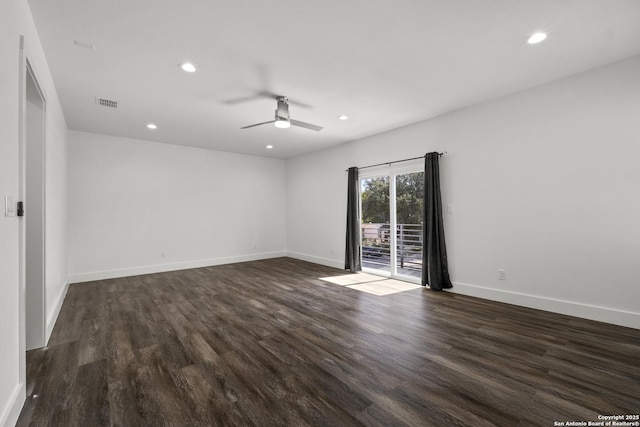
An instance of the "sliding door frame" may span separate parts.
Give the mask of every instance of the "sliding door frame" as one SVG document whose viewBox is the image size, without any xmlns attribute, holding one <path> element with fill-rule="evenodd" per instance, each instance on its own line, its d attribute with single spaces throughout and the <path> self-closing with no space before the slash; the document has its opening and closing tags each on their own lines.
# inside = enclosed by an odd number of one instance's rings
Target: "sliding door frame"
<svg viewBox="0 0 640 427">
<path fill-rule="evenodd" d="M 416 160 L 408 161 L 401 164 L 397 163 L 368 168 L 365 170 L 359 170 L 359 188 L 362 184 L 362 180 L 373 178 L 388 177 L 389 183 L 389 194 L 390 256 L 390 271 L 388 272 L 365 267 L 362 259 L 363 272 L 401 280 L 418 284 L 420 283 L 420 278 L 398 273 L 397 268 L 397 236 L 396 187 L 396 176 L 406 174 L 420 172 L 424 172 L 424 159 L 418 159 Z M 361 216 L 360 220 L 361 228 L 364 223 L 362 219 L 362 195 L 360 190 L 359 199 Z M 361 245 L 363 236 L 361 232 Z"/>
</svg>

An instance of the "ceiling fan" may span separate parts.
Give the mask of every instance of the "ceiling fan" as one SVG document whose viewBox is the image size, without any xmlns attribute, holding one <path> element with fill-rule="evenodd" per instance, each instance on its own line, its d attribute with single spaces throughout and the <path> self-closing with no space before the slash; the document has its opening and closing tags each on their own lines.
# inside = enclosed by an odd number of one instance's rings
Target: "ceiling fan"
<svg viewBox="0 0 640 427">
<path fill-rule="evenodd" d="M 321 131 L 323 127 L 308 123 L 296 120 L 290 118 L 289 111 L 289 102 L 286 96 L 275 96 L 277 103 L 277 107 L 275 111 L 275 119 L 273 120 L 254 124 L 243 127 L 240 129 L 245 129 L 263 125 L 272 123 L 279 128 L 288 128 L 292 125 L 316 131 Z"/>
</svg>

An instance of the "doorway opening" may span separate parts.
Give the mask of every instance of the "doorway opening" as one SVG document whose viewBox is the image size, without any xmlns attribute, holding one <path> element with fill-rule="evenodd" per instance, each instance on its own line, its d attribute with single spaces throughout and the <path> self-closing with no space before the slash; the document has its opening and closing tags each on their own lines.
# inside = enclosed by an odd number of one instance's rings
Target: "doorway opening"
<svg viewBox="0 0 640 427">
<path fill-rule="evenodd" d="M 27 350 L 44 347 L 46 335 L 45 322 L 45 192 L 45 112 L 46 101 L 29 61 L 25 59 L 24 90 L 24 100 L 22 112 L 22 120 L 23 132 L 21 156 L 21 198 L 24 202 L 24 222 L 21 232 L 21 266 L 24 270 L 25 309 L 25 345 Z"/>
<path fill-rule="evenodd" d="M 378 171 L 378 173 L 361 177 L 360 182 L 361 221 L 362 226 L 361 233 L 362 261 L 363 271 L 388 277 L 397 278 L 419 284 L 422 269 L 423 183 L 424 171 L 413 169 L 394 171 Z"/>
</svg>

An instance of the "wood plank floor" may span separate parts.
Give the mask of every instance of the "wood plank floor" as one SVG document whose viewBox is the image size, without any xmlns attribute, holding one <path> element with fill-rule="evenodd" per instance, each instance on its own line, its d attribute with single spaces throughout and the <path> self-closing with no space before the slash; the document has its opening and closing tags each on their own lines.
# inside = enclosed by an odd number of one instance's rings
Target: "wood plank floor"
<svg viewBox="0 0 640 427">
<path fill-rule="evenodd" d="M 555 421 L 598 421 L 598 415 L 640 413 L 640 331 L 452 294 L 432 292 L 422 288 L 380 297 L 321 281 L 319 277 L 343 275 L 343 271 L 287 258 L 276 259 L 71 285 L 48 347 L 27 353 L 27 399 L 17 426 L 217 426 L 553 426 Z"/>
</svg>

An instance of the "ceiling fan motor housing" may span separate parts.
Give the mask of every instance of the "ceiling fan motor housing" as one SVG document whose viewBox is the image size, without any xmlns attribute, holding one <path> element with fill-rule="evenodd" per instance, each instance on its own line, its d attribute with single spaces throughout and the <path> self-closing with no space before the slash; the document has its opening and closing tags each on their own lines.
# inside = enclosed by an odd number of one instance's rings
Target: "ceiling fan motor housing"
<svg viewBox="0 0 640 427">
<path fill-rule="evenodd" d="M 288 128 L 293 125 L 294 126 L 300 127 L 315 131 L 317 132 L 323 129 L 323 127 L 297 120 L 290 119 L 289 104 L 287 97 L 283 96 L 276 96 L 277 106 L 275 113 L 275 119 L 271 121 L 258 123 L 242 127 L 241 129 L 246 129 L 273 123 L 279 128 Z"/>
<path fill-rule="evenodd" d="M 277 96 L 277 108 L 275 112 L 275 115 L 276 119 L 281 119 L 289 121 L 290 117 L 289 112 L 289 107 L 287 98 L 283 96 L 279 96 L 278 98 Z"/>
</svg>

